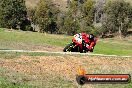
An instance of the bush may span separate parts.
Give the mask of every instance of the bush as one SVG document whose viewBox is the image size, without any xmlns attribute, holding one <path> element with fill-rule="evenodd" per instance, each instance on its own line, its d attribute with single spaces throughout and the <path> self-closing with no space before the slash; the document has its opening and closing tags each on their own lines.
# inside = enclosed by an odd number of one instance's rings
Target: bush
<svg viewBox="0 0 132 88">
<path fill-rule="evenodd" d="M 95 28 L 93 28 L 90 32 L 90 34 L 94 34 L 95 36 L 99 35 L 99 30 Z"/>
<path fill-rule="evenodd" d="M 10 28 L 14 28 L 15 29 L 20 22 L 21 24 L 22 20 L 24 20 L 25 19 L 27 14 L 25 2 L 24 0 L 1 0 L 0 3 L 0 27 Z"/>
<path fill-rule="evenodd" d="M 1 28 L 0 27 L 0 32 L 3 32 L 5 30 Z"/>
<path fill-rule="evenodd" d="M 26 25 L 25 27 L 25 31 L 34 31 L 32 26 L 31 28 L 31 25 Z"/>
<path fill-rule="evenodd" d="M 88 26 L 87 27 L 81 28 L 76 32 L 83 32 L 90 33 L 90 32 L 92 29 L 92 27 Z"/>
<path fill-rule="evenodd" d="M 30 20 L 26 19 L 24 20 L 23 20 L 20 26 L 20 29 L 24 31 L 34 31 L 32 27 L 31 28 L 31 24 Z"/>
</svg>

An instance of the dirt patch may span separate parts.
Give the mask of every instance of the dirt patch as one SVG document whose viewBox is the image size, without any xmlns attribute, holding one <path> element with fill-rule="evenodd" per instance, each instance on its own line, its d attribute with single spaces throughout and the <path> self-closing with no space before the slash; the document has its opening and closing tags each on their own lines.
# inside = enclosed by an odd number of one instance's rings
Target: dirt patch
<svg viewBox="0 0 132 88">
<path fill-rule="evenodd" d="M 87 71 L 87 73 L 93 74 L 96 73 L 103 73 L 101 74 L 107 73 L 105 74 L 110 73 L 114 71 L 119 74 L 119 73 L 132 74 L 132 58 L 121 58 L 103 57 L 99 57 L 81 56 L 69 56 L 66 55 L 62 56 L 43 56 L 39 57 L 23 56 L 19 57 L 21 58 L 4 60 L 2 58 L 0 61 L 1 61 L 0 66 L 1 67 L 7 68 L 13 71 L 15 71 L 26 74 L 33 76 L 34 77 L 35 75 L 37 80 L 39 80 L 41 77 L 42 76 L 46 74 L 54 74 L 62 77 L 71 81 L 76 84 L 75 76 L 80 65 Z M 90 87 L 93 88 L 92 84 Z"/>
</svg>

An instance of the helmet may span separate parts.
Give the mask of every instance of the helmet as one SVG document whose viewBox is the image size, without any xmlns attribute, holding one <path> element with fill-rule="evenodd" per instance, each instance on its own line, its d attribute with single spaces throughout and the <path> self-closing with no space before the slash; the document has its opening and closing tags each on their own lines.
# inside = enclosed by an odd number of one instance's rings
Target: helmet
<svg viewBox="0 0 132 88">
<path fill-rule="evenodd" d="M 92 34 L 89 35 L 89 40 L 94 40 L 94 35 Z"/>
</svg>

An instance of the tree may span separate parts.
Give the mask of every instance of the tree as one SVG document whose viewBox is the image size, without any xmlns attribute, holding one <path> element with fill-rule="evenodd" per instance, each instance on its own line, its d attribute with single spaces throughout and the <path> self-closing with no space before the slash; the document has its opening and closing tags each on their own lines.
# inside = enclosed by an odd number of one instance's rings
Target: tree
<svg viewBox="0 0 132 88">
<path fill-rule="evenodd" d="M 57 22 L 57 29 L 58 29 L 57 33 L 61 34 L 64 33 L 65 29 L 64 31 L 64 26 L 65 14 L 64 12 L 60 12 L 58 15 L 57 20 L 56 24 Z"/>
<path fill-rule="evenodd" d="M 73 0 L 72 0 L 68 9 L 68 13 L 67 11 L 66 15 L 64 19 L 64 23 L 63 32 L 64 32 L 69 35 L 72 35 L 76 33 L 77 31 L 78 29 L 79 31 L 79 22 L 77 14 L 78 8 L 78 2 Z"/>
<path fill-rule="evenodd" d="M 130 3 L 128 3 L 123 0 L 120 0 L 116 1 L 111 1 L 107 3 L 105 9 L 106 17 L 104 22 L 103 23 L 103 27 L 107 33 L 108 32 L 111 31 L 113 33 L 117 32 L 117 30 L 120 36 L 121 38 L 121 36 L 126 34 L 129 24 L 129 23 L 131 20 L 132 14 L 131 16 L 132 10 L 132 5 L 131 7 Z"/>
<path fill-rule="evenodd" d="M 16 28 L 16 26 L 21 24 L 23 20 L 27 19 L 26 18 L 27 13 L 26 9 L 25 2 L 24 0 L 0 0 L 0 27 L 12 28 Z"/>
<path fill-rule="evenodd" d="M 102 22 L 102 21 L 104 13 L 104 7 L 106 3 L 106 0 L 96 0 L 95 6 L 95 10 L 94 21 L 95 24 L 100 22 L 101 24 Z"/>
<path fill-rule="evenodd" d="M 57 7 L 51 2 L 47 0 L 40 0 L 40 1 L 36 9 L 35 14 L 36 22 L 39 26 L 40 30 L 38 31 L 43 32 L 49 32 L 50 30 L 51 33 L 55 31 L 56 31 L 57 24 L 56 23 L 57 15 L 59 11 Z"/>
<path fill-rule="evenodd" d="M 93 26 L 94 18 L 94 14 L 95 10 L 94 6 L 95 8 L 94 1 L 90 0 L 88 0 L 82 5 L 81 9 L 81 13 L 82 15 L 80 19 L 81 30 L 86 32 L 90 31 L 89 28 L 91 28 Z"/>
<path fill-rule="evenodd" d="M 66 32 L 68 34 L 72 35 L 76 33 L 77 32 L 86 32 L 90 33 L 93 32 L 94 29 L 93 24 L 94 20 L 95 4 L 93 0 L 72 0 L 68 9 L 68 11 L 65 17 L 64 22 L 64 28 L 63 26 L 64 30 L 63 28 L 64 32 Z"/>
<path fill-rule="evenodd" d="M 35 19 L 36 21 L 35 16 L 35 8 L 27 8 L 27 15 L 30 20 L 34 23 L 35 23 Z"/>
<path fill-rule="evenodd" d="M 64 27 L 63 27 L 66 34 L 70 35 L 74 35 L 77 31 L 78 29 L 79 31 L 79 24 L 78 20 L 76 20 L 72 17 L 66 17 L 64 23 Z"/>
<path fill-rule="evenodd" d="M 37 24 L 38 24 L 40 28 L 39 32 L 42 32 L 47 31 L 48 25 L 48 11 L 47 13 L 48 9 L 48 6 L 46 2 L 47 1 L 41 0 L 40 1 L 37 7 L 36 8 L 35 16 Z"/>
</svg>

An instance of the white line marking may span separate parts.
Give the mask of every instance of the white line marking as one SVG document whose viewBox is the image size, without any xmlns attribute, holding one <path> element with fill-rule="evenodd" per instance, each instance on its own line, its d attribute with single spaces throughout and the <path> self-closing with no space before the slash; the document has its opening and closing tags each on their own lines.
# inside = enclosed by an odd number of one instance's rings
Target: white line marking
<svg viewBox="0 0 132 88">
<path fill-rule="evenodd" d="M 32 52 L 30 53 L 36 53 L 34 52 L 38 53 L 36 52 L 41 53 L 46 53 L 57 54 L 61 54 L 66 55 L 64 54 L 75 55 L 87 55 L 94 56 L 98 56 L 111 57 L 132 57 L 132 56 L 124 56 L 112 55 L 108 55 L 100 54 L 86 53 L 72 52 L 58 52 L 44 51 L 37 51 L 23 50 L 0 50 L 0 52 L 30 52 L 28 53 Z"/>
</svg>

